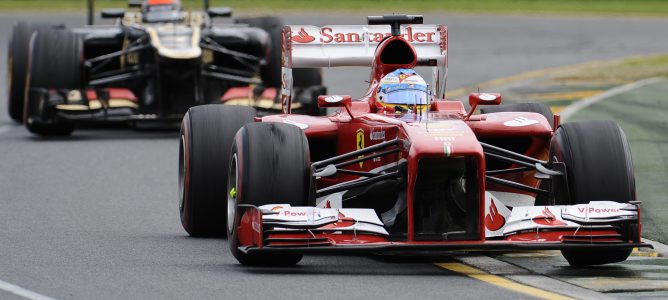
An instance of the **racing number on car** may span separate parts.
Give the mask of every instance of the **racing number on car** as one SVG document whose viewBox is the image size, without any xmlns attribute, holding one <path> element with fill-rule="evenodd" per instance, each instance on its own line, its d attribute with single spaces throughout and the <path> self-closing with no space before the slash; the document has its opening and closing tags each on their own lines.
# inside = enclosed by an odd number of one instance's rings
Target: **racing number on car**
<svg viewBox="0 0 668 300">
<path fill-rule="evenodd" d="M 356 140 L 357 150 L 359 150 L 364 149 L 365 145 L 364 139 L 364 133 L 363 129 L 358 129 L 356 135 Z M 364 167 L 363 166 L 363 161 L 360 161 L 359 164 L 360 168 Z M 361 155 L 357 157 L 359 158 L 363 158 L 364 156 L 365 155 Z"/>
</svg>

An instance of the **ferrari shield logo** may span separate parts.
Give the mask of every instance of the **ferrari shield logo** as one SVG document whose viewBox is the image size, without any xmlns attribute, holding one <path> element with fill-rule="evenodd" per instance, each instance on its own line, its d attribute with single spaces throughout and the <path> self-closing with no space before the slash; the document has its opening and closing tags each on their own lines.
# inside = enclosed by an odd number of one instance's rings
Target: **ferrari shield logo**
<svg viewBox="0 0 668 300">
<path fill-rule="evenodd" d="M 359 150 L 364 149 L 365 145 L 365 142 L 364 133 L 363 129 L 358 129 L 356 135 L 356 140 L 357 150 Z M 360 168 L 364 167 L 363 166 L 363 161 L 360 161 L 359 164 Z M 364 155 L 361 155 L 357 157 L 360 158 L 364 157 Z"/>
</svg>

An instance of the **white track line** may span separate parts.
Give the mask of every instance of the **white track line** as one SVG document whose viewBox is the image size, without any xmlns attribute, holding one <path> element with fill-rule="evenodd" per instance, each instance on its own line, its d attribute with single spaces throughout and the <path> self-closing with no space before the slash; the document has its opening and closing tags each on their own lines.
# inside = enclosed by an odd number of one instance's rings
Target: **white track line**
<svg viewBox="0 0 668 300">
<path fill-rule="evenodd" d="M 27 299 L 34 300 L 54 300 L 56 299 L 46 296 L 42 295 L 38 293 L 28 290 L 16 285 L 0 280 L 0 290 L 8 292 L 22 297 Z"/>
<path fill-rule="evenodd" d="M 580 110 L 595 103 L 605 99 L 631 90 L 642 86 L 658 82 L 665 79 L 661 77 L 653 77 L 613 88 L 606 91 L 600 94 L 578 101 L 574 102 L 566 107 L 565 109 L 560 112 L 561 119 L 566 120 Z"/>
</svg>

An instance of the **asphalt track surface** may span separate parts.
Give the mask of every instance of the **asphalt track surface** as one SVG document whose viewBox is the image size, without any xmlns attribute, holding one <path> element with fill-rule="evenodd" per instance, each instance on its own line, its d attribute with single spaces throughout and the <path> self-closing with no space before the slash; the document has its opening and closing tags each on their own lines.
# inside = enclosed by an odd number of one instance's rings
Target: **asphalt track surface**
<svg viewBox="0 0 668 300">
<path fill-rule="evenodd" d="M 0 279 L 55 298 L 95 299 L 114 298 L 150 299 L 157 298 L 261 298 L 305 299 L 310 298 L 452 298 L 511 299 L 522 295 L 440 269 L 427 262 L 392 263 L 366 257 L 307 257 L 295 268 L 243 268 L 230 256 L 225 240 L 188 238 L 180 226 L 177 206 L 177 133 L 115 129 L 76 131 L 71 138 L 41 139 L 30 135 L 23 127 L 12 123 L 3 111 L 0 118 Z M 426 23 L 448 23 L 450 31 L 450 89 L 529 70 L 588 61 L 668 51 L 668 41 L 664 38 L 668 20 L 458 15 L 426 15 Z M 78 25 L 84 22 L 84 15 L 21 15 L 0 14 L 0 70 L 5 70 L 6 44 L 11 24 L 24 18 Z M 334 93 L 361 93 L 367 71 L 347 70 L 326 73 L 326 82 Z M 338 15 L 297 14 L 285 16 L 290 24 L 360 24 L 365 20 L 363 15 Z M 6 95 L 5 73 L 0 71 L 0 95 Z M 6 107 L 6 98 L 0 97 L 0 107 Z M 0 298 L 9 298 L 10 294 L 0 291 Z"/>
</svg>

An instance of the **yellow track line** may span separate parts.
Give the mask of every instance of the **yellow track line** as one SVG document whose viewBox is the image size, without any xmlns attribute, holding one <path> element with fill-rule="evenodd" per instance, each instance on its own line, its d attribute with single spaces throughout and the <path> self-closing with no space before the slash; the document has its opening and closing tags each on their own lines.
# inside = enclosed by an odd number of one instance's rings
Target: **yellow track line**
<svg viewBox="0 0 668 300">
<path fill-rule="evenodd" d="M 437 263 L 435 264 L 441 268 L 465 275 L 472 278 L 506 289 L 538 298 L 543 299 L 573 299 L 568 297 L 536 288 L 515 282 L 499 276 L 493 275 L 461 263 Z"/>
<path fill-rule="evenodd" d="M 644 257 L 660 257 L 659 253 L 653 250 L 647 250 L 641 251 L 637 248 L 634 248 L 631 254 L 631 256 Z"/>
</svg>

